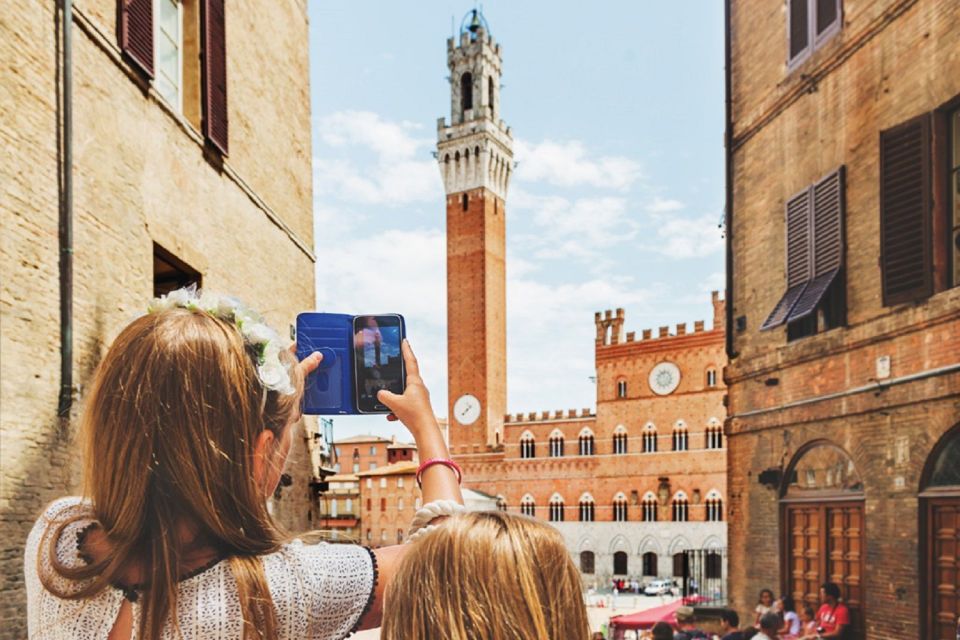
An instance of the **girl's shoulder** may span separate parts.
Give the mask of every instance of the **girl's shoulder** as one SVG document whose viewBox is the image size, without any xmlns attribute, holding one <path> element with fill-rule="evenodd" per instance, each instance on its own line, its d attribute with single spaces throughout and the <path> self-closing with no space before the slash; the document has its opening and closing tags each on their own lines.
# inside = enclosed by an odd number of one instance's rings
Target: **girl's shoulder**
<svg viewBox="0 0 960 640">
<path fill-rule="evenodd" d="M 67 566 L 75 564 L 79 561 L 77 540 L 84 530 L 95 522 L 95 515 L 90 502 L 76 495 L 55 500 L 46 507 L 37 519 L 28 537 L 25 552 L 27 561 L 36 562 L 40 544 L 48 538 L 48 534 L 61 529 L 60 536 L 56 544 L 57 557 Z"/>
</svg>

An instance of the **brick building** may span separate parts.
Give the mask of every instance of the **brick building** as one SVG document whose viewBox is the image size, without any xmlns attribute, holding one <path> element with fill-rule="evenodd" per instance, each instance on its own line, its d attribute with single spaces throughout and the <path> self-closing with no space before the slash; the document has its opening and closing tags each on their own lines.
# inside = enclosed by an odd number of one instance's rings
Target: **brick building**
<svg viewBox="0 0 960 640">
<path fill-rule="evenodd" d="M 361 539 L 361 513 L 360 478 L 351 472 L 326 477 L 327 489 L 319 493 L 317 505 L 318 518 L 315 522 L 315 528 L 329 533 L 329 539 L 335 541 L 360 543 Z"/>
<path fill-rule="evenodd" d="M 0 28 L 3 68 L 0 74 L 0 141 L 3 147 L 0 252 L 0 345 L 2 365 L 0 388 L 0 536 L 4 541 L 0 555 L 0 638 L 24 638 L 22 547 L 33 520 L 49 500 L 79 490 L 73 429 L 92 371 L 117 332 L 139 313 L 152 295 L 193 280 L 213 290 L 238 293 L 283 332 L 299 310 L 312 308 L 314 300 L 307 9 L 305 0 L 280 3 L 230 2 L 211 0 L 75 0 L 71 21 L 54 14 L 62 2 L 4 1 Z M 58 418 L 61 346 L 59 256 L 72 255 L 73 275 L 72 367 L 63 404 L 69 417 Z M 291 529 L 308 527 L 310 473 L 305 463 L 274 505 L 274 513 Z M 73 246 L 58 248 L 58 214 L 69 203 L 60 185 L 72 181 Z M 64 29 L 71 32 L 72 98 L 65 99 Z M 299 439 L 295 459 L 308 460 L 311 440 Z M 63 171 L 66 151 L 72 152 L 71 172 Z"/>
<path fill-rule="evenodd" d="M 396 441 L 381 436 L 367 435 L 359 435 L 335 441 L 334 445 L 336 460 L 334 468 L 339 473 L 347 473 L 356 474 L 362 471 L 373 470 L 388 464 L 388 447 Z"/>
<path fill-rule="evenodd" d="M 741 615 L 752 609 L 760 588 L 769 587 L 813 604 L 822 581 L 838 582 L 854 616 L 856 638 L 955 638 L 960 599 L 960 287 L 960 3 L 935 0 L 885 0 L 870 2 L 793 0 L 775 5 L 759 0 L 728 0 L 728 204 L 728 418 L 731 593 Z"/>
<path fill-rule="evenodd" d="M 587 582 L 603 581 L 614 575 L 634 578 L 680 575 L 683 571 L 683 549 L 712 548 L 718 561 L 726 544 L 724 505 L 726 497 L 725 451 L 722 435 L 724 389 L 720 374 L 724 363 L 723 301 L 713 294 L 714 324 L 710 330 L 700 321 L 690 330 L 683 324 L 640 334 L 624 333 L 624 310 L 596 315 L 597 408 L 506 415 L 505 201 L 512 167 L 512 132 L 499 117 L 501 50 L 479 12 L 471 12 L 463 22 L 459 39 L 446 43 L 451 86 L 451 119 L 439 119 L 437 157 L 446 190 L 448 306 L 449 441 L 452 455 L 463 467 L 466 485 L 497 498 L 500 508 L 549 520 L 561 531 Z M 710 567 L 719 576 L 719 561 Z"/>
<path fill-rule="evenodd" d="M 369 546 L 376 547 L 402 543 L 416 511 L 421 506 L 422 494 L 416 482 L 417 461 L 401 461 L 356 474 L 359 479 L 360 510 L 362 543 Z"/>
</svg>

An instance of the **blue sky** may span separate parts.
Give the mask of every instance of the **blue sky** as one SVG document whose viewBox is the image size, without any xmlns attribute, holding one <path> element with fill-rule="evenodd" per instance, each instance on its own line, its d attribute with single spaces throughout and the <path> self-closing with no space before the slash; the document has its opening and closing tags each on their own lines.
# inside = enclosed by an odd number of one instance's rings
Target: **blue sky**
<svg viewBox="0 0 960 640">
<path fill-rule="evenodd" d="M 627 331 L 710 318 L 709 291 L 723 286 L 723 242 L 718 228 L 723 206 L 723 20 L 721 3 L 704 0 L 671 3 L 604 1 L 595 3 L 487 0 L 482 7 L 493 36 L 503 47 L 501 115 L 513 129 L 516 168 L 507 199 L 508 405 L 510 413 L 594 406 L 593 312 L 624 306 Z M 473 4 L 432 0 L 410 3 L 310 1 L 317 307 L 327 312 L 404 314 L 438 415 L 446 414 L 445 215 L 442 182 L 431 152 L 435 147 L 437 117 L 450 117 L 445 41 Z M 403 429 L 378 417 L 336 418 L 336 437 L 372 432 L 405 437 Z"/>
</svg>

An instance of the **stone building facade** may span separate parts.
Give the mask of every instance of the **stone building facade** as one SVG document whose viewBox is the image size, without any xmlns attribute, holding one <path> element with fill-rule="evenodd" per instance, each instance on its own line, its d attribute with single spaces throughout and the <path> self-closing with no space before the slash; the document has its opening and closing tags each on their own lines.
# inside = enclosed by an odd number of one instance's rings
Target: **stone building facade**
<svg viewBox="0 0 960 640">
<path fill-rule="evenodd" d="M 854 638 L 955 638 L 960 596 L 960 278 L 960 3 L 934 0 L 885 0 L 867 3 L 794 0 L 774 6 L 759 0 L 728 0 L 728 305 L 728 417 L 731 595 L 742 616 L 753 608 L 759 589 L 768 587 L 813 605 L 821 582 L 838 582 L 854 617 Z"/>
<path fill-rule="evenodd" d="M 47 501 L 78 490 L 78 463 L 71 437 L 93 369 L 118 331 L 142 311 L 154 292 L 182 280 L 200 280 L 205 288 L 239 294 L 284 334 L 298 311 L 312 308 L 314 299 L 307 1 L 277 3 L 229 2 L 224 14 L 206 16 L 216 28 L 202 26 L 200 6 L 212 12 L 224 2 L 177 0 L 137 3 L 157 18 L 136 38 L 122 38 L 119 28 L 125 4 L 110 0 L 75 0 L 69 25 L 54 13 L 60 2 L 5 1 L 0 26 L 0 45 L 5 63 L 0 74 L 0 127 L 2 184 L 0 250 L 0 310 L 2 362 L 0 437 L 0 532 L 4 541 L 0 561 L 0 638 L 24 638 L 22 547 L 34 519 Z M 60 344 L 58 218 L 61 205 L 61 118 L 68 109 L 73 119 L 73 376 L 76 390 L 68 418 L 58 418 Z M 310 471 L 304 464 L 274 506 L 274 513 L 291 529 L 308 527 Z M 72 30 L 72 102 L 62 105 L 62 29 Z M 203 47 L 217 48 L 221 66 L 203 67 L 200 54 Z M 309 460 L 308 438 L 298 439 L 294 459 Z M 143 70 L 144 54 L 152 61 L 153 79 Z"/>
</svg>

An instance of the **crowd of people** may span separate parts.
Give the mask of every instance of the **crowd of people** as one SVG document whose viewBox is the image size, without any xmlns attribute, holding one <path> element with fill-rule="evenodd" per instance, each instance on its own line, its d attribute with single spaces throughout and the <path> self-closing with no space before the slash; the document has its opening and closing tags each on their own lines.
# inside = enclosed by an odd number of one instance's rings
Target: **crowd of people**
<svg viewBox="0 0 960 640">
<path fill-rule="evenodd" d="M 834 583 L 824 583 L 820 590 L 820 606 L 816 611 L 809 605 L 803 606 L 798 613 L 794 598 L 786 595 L 776 599 L 772 590 L 765 589 L 761 591 L 749 625 L 741 629 L 741 620 L 737 612 L 729 609 L 720 612 L 720 633 L 708 633 L 699 628 L 692 607 L 680 607 L 676 614 L 676 629 L 666 622 L 660 622 L 639 636 L 639 640 L 798 640 L 843 639 L 851 626 L 849 608 L 840 600 L 840 588 Z"/>
</svg>

